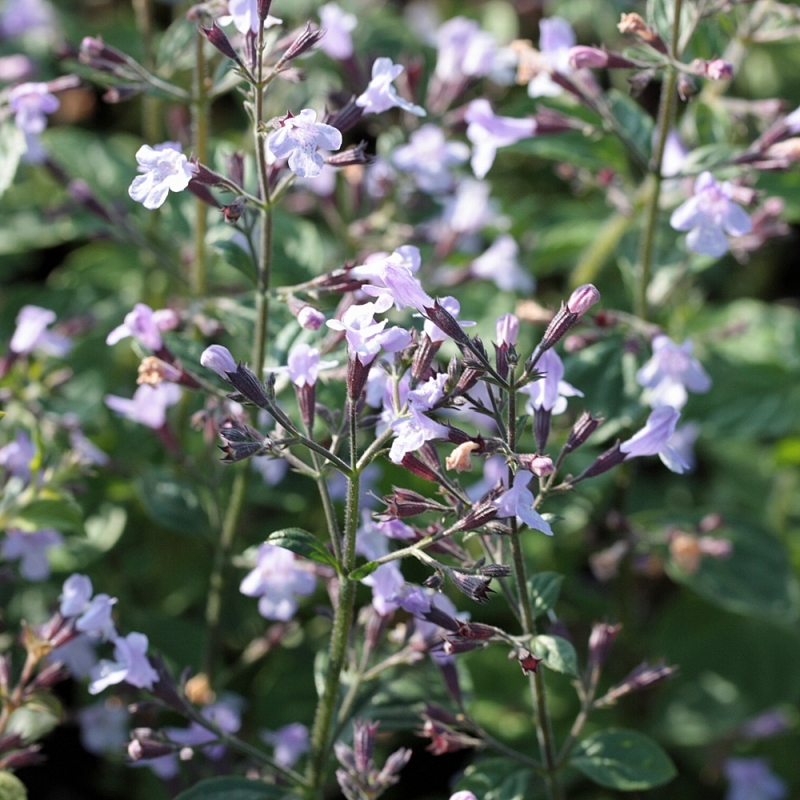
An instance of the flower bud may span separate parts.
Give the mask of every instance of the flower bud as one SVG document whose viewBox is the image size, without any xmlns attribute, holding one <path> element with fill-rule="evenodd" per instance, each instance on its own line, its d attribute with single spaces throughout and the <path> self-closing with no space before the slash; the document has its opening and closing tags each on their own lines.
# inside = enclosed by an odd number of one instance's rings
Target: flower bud
<svg viewBox="0 0 800 800">
<path fill-rule="evenodd" d="M 620 22 L 617 26 L 619 31 L 622 33 L 636 36 L 655 49 L 663 54 L 668 54 L 667 46 L 664 41 L 659 35 L 656 30 L 646 24 L 642 17 L 637 13 L 622 13 Z"/>
<path fill-rule="evenodd" d="M 427 375 L 434 357 L 440 348 L 442 343 L 433 342 L 427 334 L 423 333 L 419 340 L 418 346 L 415 350 L 411 368 L 411 376 L 416 380 L 424 380 Z M 449 368 L 447 373 L 450 374 Z"/>
<path fill-rule="evenodd" d="M 265 21 L 269 15 L 272 0 L 257 0 L 257 12 L 259 20 Z"/>
<path fill-rule="evenodd" d="M 212 27 L 208 28 L 201 25 L 199 30 L 217 50 L 243 68 L 244 64 L 225 33 L 213 22 Z"/>
<path fill-rule="evenodd" d="M 211 345 L 202 352 L 200 361 L 201 365 L 213 370 L 224 380 L 230 382 L 230 374 L 236 372 L 237 365 L 228 349 L 219 345 Z"/>
<path fill-rule="evenodd" d="M 605 622 L 593 624 L 589 642 L 589 651 L 588 658 L 590 666 L 600 668 L 605 664 L 612 645 L 622 627 L 621 624 L 611 625 Z"/>
<path fill-rule="evenodd" d="M 551 426 L 552 411 L 544 408 L 540 408 L 535 411 L 533 428 L 537 450 L 543 451 L 546 447 L 550 432 Z"/>
<path fill-rule="evenodd" d="M 357 145 L 340 152 L 327 157 L 325 162 L 334 167 L 340 167 L 359 166 L 367 163 L 366 149 L 367 145 L 367 141 L 362 141 Z"/>
<path fill-rule="evenodd" d="M 282 56 L 276 68 L 302 55 L 315 45 L 327 32 L 323 29 L 317 28 L 312 28 L 310 21 L 303 30 L 292 43 Z"/>
<path fill-rule="evenodd" d="M 529 471 L 538 477 L 543 477 L 551 474 L 554 470 L 554 465 L 551 457 L 546 455 L 532 454 L 522 454 L 518 456 L 518 461 L 522 469 Z"/>
<path fill-rule="evenodd" d="M 310 305 L 305 305 L 300 310 L 297 316 L 298 323 L 305 329 L 314 331 L 319 330 L 322 325 L 325 321 L 325 316 L 321 311 Z"/>
<path fill-rule="evenodd" d="M 450 576 L 457 589 L 475 601 L 482 604 L 489 601 L 489 593 L 494 593 L 494 590 L 490 589 L 491 578 L 487 578 L 473 575 L 468 575 L 455 571 L 451 571 Z"/>
<path fill-rule="evenodd" d="M 715 59 L 705 64 L 705 76 L 712 80 L 726 80 L 733 77 L 733 65 L 729 62 L 722 59 Z"/>
<path fill-rule="evenodd" d="M 620 443 L 618 440 L 617 443 L 602 454 L 576 478 L 571 481 L 572 484 L 602 474 L 619 465 L 625 460 L 626 454 L 620 451 Z"/>
<path fill-rule="evenodd" d="M 605 419 L 601 417 L 593 418 L 590 412 L 584 411 L 575 423 L 570 433 L 564 446 L 564 451 L 567 453 L 574 451 L 584 444 L 589 437 Z"/>
<path fill-rule="evenodd" d="M 600 300 L 600 292 L 591 284 L 585 284 L 575 289 L 567 302 L 567 307 L 569 311 L 575 314 L 580 318 L 594 305 Z"/>
<path fill-rule="evenodd" d="M 424 316 L 436 325 L 443 332 L 457 343 L 464 344 L 469 342 L 469 337 L 460 326 L 455 318 L 437 299 L 432 307 L 425 307 L 425 312 Z"/>
<path fill-rule="evenodd" d="M 39 753 L 42 746 L 41 744 L 36 744 L 11 753 L 0 761 L 0 770 L 13 770 L 42 763 L 46 758 Z"/>
<path fill-rule="evenodd" d="M 100 61 L 112 64 L 125 65 L 129 63 L 129 59 L 120 51 L 104 43 L 102 39 L 91 37 L 85 37 L 81 42 L 79 59 L 83 63 L 100 68 L 95 62 Z"/>
<path fill-rule="evenodd" d="M 608 52 L 603 49 L 585 46 L 577 46 L 571 48 L 569 52 L 569 62 L 572 67 L 576 69 L 587 68 L 620 68 L 627 69 L 635 67 L 635 63 L 620 55 Z"/>
<path fill-rule="evenodd" d="M 595 703 L 596 707 L 608 706 L 616 703 L 619 698 L 629 693 L 642 690 L 658 683 L 669 677 L 678 669 L 674 666 L 668 666 L 661 661 L 651 666 L 646 661 L 630 672 L 628 676 L 619 684 L 613 687 L 601 698 Z"/>
<path fill-rule="evenodd" d="M 406 453 L 401 462 L 401 465 L 411 472 L 419 477 L 439 484 L 440 480 L 438 476 L 429 466 L 424 463 L 416 456 L 411 453 Z"/>
<path fill-rule="evenodd" d="M 135 763 L 143 759 L 150 759 L 157 758 L 174 753 L 175 747 L 171 745 L 151 739 L 141 738 L 135 738 L 128 744 L 127 751 L 130 760 Z"/>
<path fill-rule="evenodd" d="M 266 409 L 270 409 L 272 406 L 264 385 L 249 368 L 241 364 L 239 364 L 234 372 L 228 373 L 228 380 L 237 391 L 242 400 L 247 400 L 259 408 Z"/>
<path fill-rule="evenodd" d="M 500 346 L 509 346 L 516 345 L 518 337 L 519 327 L 519 320 L 515 315 L 508 313 L 499 317 L 496 322 L 496 330 L 497 344 Z"/>
</svg>

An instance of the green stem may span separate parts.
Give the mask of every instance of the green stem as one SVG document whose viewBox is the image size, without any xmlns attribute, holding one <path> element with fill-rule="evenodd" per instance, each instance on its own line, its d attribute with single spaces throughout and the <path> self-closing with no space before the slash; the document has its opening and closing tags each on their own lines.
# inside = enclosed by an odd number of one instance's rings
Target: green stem
<svg viewBox="0 0 800 800">
<path fill-rule="evenodd" d="M 553 732 L 546 701 L 545 686 L 542 674 L 538 671 L 530 674 L 530 688 L 535 714 L 537 733 L 544 770 L 544 778 L 549 800 L 559 800 L 562 796 L 557 776 L 557 768 Z M 513 571 L 517 588 L 520 614 L 524 633 L 531 638 L 536 636 L 536 625 L 527 585 L 526 570 L 520 535 L 515 518 L 511 517 L 512 532 L 510 537 Z M 511 453 L 516 451 L 517 442 L 516 397 L 515 384 L 513 377 L 509 382 L 512 388 L 508 393 L 508 446 Z M 509 467 L 508 482 L 512 486 L 514 477 L 511 467 Z"/>
<path fill-rule="evenodd" d="M 344 575 L 340 579 L 339 596 L 334 615 L 324 687 L 317 706 L 311 737 L 311 750 L 306 777 L 312 791 L 318 794 L 325 778 L 325 767 L 330 747 L 330 734 L 338 693 L 340 676 L 344 663 L 351 631 L 357 584 L 348 577 L 355 565 L 355 552 L 359 494 L 360 473 L 358 469 L 357 434 L 358 410 L 354 401 L 349 401 L 350 462 L 352 471 L 348 479 L 346 503 L 344 546 L 342 561 Z"/>
<path fill-rule="evenodd" d="M 325 514 L 329 536 L 336 560 L 340 565 L 342 560 L 341 541 L 341 536 L 334 506 L 330 494 L 327 482 L 322 472 L 322 465 L 318 455 L 312 450 L 311 455 L 312 462 L 316 471 L 316 481 Z"/>
<path fill-rule="evenodd" d="M 259 25 L 257 40 L 257 61 L 254 110 L 254 140 L 260 194 L 265 207 L 261 211 L 260 247 L 257 268 L 256 323 L 253 360 L 256 373 L 260 378 L 263 373 L 267 344 L 269 312 L 269 290 L 271 275 L 272 253 L 273 215 L 270 199 L 269 173 L 266 154 L 266 141 L 261 128 L 264 122 L 264 25 L 263 19 Z"/>
<path fill-rule="evenodd" d="M 195 64 L 193 86 L 192 113 L 193 149 L 194 155 L 201 164 L 207 164 L 209 160 L 209 105 L 206 82 L 206 65 L 204 47 L 205 39 L 199 30 L 195 33 Z M 194 256 L 191 283 L 195 296 L 202 297 L 207 293 L 207 264 L 206 241 L 207 227 L 207 206 L 201 199 L 195 198 Z"/>
<path fill-rule="evenodd" d="M 142 64 L 148 72 L 152 72 L 154 68 L 153 47 L 153 32 L 151 0 L 133 0 L 133 7 L 137 28 L 141 36 L 143 53 Z M 146 142 L 156 142 L 160 140 L 160 126 L 159 99 L 149 94 L 142 94 L 142 129 L 143 137 Z"/>
<path fill-rule="evenodd" d="M 634 308 L 636 315 L 646 320 L 649 312 L 647 297 L 647 290 L 650 282 L 660 203 L 662 179 L 661 171 L 666 143 L 673 114 L 678 72 L 673 66 L 667 69 L 666 78 L 662 86 L 656 129 L 656 140 L 652 156 L 648 166 L 649 174 L 646 180 L 646 192 L 647 202 L 644 225 L 639 254 Z M 675 0 L 670 47 L 670 58 L 677 61 L 680 30 L 680 20 L 683 0 Z"/>
<path fill-rule="evenodd" d="M 207 637 L 206 655 L 204 661 L 204 672 L 213 680 L 215 662 L 220 641 L 219 626 L 224 580 L 224 571 L 233 543 L 244 503 L 249 475 L 249 461 L 237 466 L 230 497 L 223 521 L 221 533 L 214 555 L 205 614 Z"/>
</svg>

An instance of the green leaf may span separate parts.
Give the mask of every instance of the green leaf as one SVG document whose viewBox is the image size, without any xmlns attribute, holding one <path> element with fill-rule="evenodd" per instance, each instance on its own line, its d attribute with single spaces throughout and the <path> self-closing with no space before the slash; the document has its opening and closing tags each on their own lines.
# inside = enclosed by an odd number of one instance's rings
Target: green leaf
<svg viewBox="0 0 800 800">
<path fill-rule="evenodd" d="M 9 187 L 13 182 L 21 157 L 27 150 L 24 133 L 12 121 L 8 120 L 0 127 L 0 197 Z"/>
<path fill-rule="evenodd" d="M 10 524 L 13 527 L 18 527 L 29 532 L 46 528 L 52 528 L 63 532 L 68 531 L 81 532 L 83 528 L 82 512 L 79 506 L 73 501 L 65 499 L 40 499 L 32 502 L 20 510 Z"/>
<path fill-rule="evenodd" d="M 251 257 L 237 244 L 233 241 L 229 240 L 220 240 L 213 243 L 212 246 L 228 264 L 243 274 L 255 285 L 256 280 L 256 275 L 255 266 Z"/>
<path fill-rule="evenodd" d="M 663 785 L 676 776 L 676 770 L 669 756 L 655 741 L 637 731 L 608 729 L 597 733 L 580 742 L 570 761 L 571 765 L 602 786 L 622 791 L 633 791 L 644 790 Z"/>
<path fill-rule="evenodd" d="M 348 576 L 349 580 L 360 581 L 367 577 L 375 571 L 380 565 L 374 561 L 369 561 L 352 571 Z"/>
<path fill-rule="evenodd" d="M 290 797 L 292 793 L 284 788 L 254 780 L 236 777 L 218 777 L 204 780 L 177 796 L 176 800 L 277 800 Z"/>
<path fill-rule="evenodd" d="M 49 557 L 54 571 L 71 572 L 83 570 L 100 556 L 113 548 L 124 531 L 127 520 L 127 513 L 124 508 L 105 503 L 96 515 L 88 518 L 85 523 L 86 537 L 71 537 L 64 546 L 54 549 Z"/>
<path fill-rule="evenodd" d="M 542 659 L 545 666 L 554 671 L 576 677 L 578 676 L 577 657 L 573 645 L 565 639 L 556 636 L 540 635 L 535 638 L 533 642 L 532 651 L 535 656 Z"/>
<path fill-rule="evenodd" d="M 778 623 L 791 624 L 800 617 L 800 586 L 794 574 L 785 546 L 773 536 L 754 525 L 737 524 L 724 532 L 732 544 L 732 553 L 726 558 L 703 558 L 696 572 L 691 574 L 672 564 L 667 565 L 667 572 L 672 579 L 689 587 L 708 600 L 726 610 L 745 615 L 770 619 Z"/>
<path fill-rule="evenodd" d="M 688 154 L 680 169 L 683 174 L 690 174 L 716 168 L 725 163 L 730 161 L 743 152 L 742 148 L 737 148 L 727 144 L 713 144 L 700 147 Z"/>
<path fill-rule="evenodd" d="M 332 566 L 338 570 L 338 565 L 332 554 L 310 532 L 297 528 L 288 528 L 270 534 L 267 540 L 269 544 L 287 549 L 296 554 L 315 561 Z"/>
<path fill-rule="evenodd" d="M 481 760 L 467 767 L 462 778 L 457 783 L 454 791 L 470 791 L 482 800 L 522 800 L 526 795 L 532 773 L 528 768 L 520 767 L 519 763 L 505 758 L 492 758 Z"/>
<path fill-rule="evenodd" d="M 653 130 L 654 126 L 652 117 L 633 99 L 612 88 L 608 93 L 610 110 L 621 126 L 626 132 L 629 139 L 635 146 L 641 157 L 646 161 L 650 158 L 652 147 Z"/>
<path fill-rule="evenodd" d="M 27 791 L 23 783 L 14 775 L 4 770 L 0 772 L 0 800 L 27 800 Z"/>
<path fill-rule="evenodd" d="M 529 592 L 533 609 L 535 615 L 540 616 L 555 606 L 559 596 L 563 576 L 554 572 L 541 572 L 533 575 L 528 582 Z"/>
<path fill-rule="evenodd" d="M 174 479 L 165 472 L 154 472 L 145 476 L 137 485 L 138 496 L 148 516 L 158 525 L 182 533 L 192 535 L 205 535 L 209 530 L 208 519 L 194 488 L 189 483 Z"/>
</svg>

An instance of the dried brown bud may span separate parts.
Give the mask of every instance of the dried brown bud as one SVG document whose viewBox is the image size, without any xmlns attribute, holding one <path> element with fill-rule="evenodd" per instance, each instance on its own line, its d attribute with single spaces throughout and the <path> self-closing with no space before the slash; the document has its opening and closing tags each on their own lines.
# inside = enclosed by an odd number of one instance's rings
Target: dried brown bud
<svg viewBox="0 0 800 800">
<path fill-rule="evenodd" d="M 654 29 L 645 23 L 644 19 L 638 13 L 622 13 L 620 22 L 617 26 L 620 33 L 636 36 L 646 43 L 658 51 L 664 54 L 668 52 L 667 47 L 664 41 Z"/>
<path fill-rule="evenodd" d="M 466 441 L 455 448 L 450 455 L 446 456 L 445 465 L 447 470 L 456 470 L 458 473 L 472 471 L 471 453 L 481 448 L 478 443 L 471 441 Z"/>
</svg>

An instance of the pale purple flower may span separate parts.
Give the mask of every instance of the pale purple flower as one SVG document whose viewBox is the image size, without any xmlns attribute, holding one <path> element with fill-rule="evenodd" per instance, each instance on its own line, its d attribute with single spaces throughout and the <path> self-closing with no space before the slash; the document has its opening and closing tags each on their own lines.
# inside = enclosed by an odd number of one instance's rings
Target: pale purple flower
<svg viewBox="0 0 800 800">
<path fill-rule="evenodd" d="M 408 392 L 407 399 L 409 406 L 419 411 L 424 411 L 429 410 L 440 400 L 444 397 L 444 390 L 447 380 L 447 373 L 440 373 L 418 385 L 414 390 Z"/>
<path fill-rule="evenodd" d="M 476 796 L 472 792 L 465 790 L 454 793 L 448 800 L 477 800 Z"/>
<path fill-rule="evenodd" d="M 493 503 L 498 509 L 498 517 L 517 517 L 531 528 L 542 532 L 548 535 L 554 535 L 551 527 L 547 521 L 533 508 L 534 498 L 533 494 L 527 487 L 533 476 L 531 472 L 524 470 L 518 470 L 514 477 L 513 485 L 495 499 Z"/>
<path fill-rule="evenodd" d="M 25 431 L 18 431 L 14 440 L 0 449 L 0 465 L 10 476 L 20 478 L 26 486 L 32 478 L 31 464 L 36 454 L 36 447 Z"/>
<path fill-rule="evenodd" d="M 131 399 L 121 397 L 113 395 L 106 395 L 104 399 L 107 406 L 112 410 L 124 417 L 156 430 L 162 428 L 166 422 L 166 412 L 167 408 L 177 403 L 181 396 L 181 389 L 174 383 L 161 383 L 155 386 L 144 384 L 139 386 Z"/>
<path fill-rule="evenodd" d="M 158 208 L 166 201 L 169 191 L 180 192 L 187 188 L 197 168 L 189 162 L 186 156 L 182 153 L 178 144 L 173 142 L 166 142 L 154 148 L 144 144 L 137 152 L 136 159 L 142 174 L 135 178 L 129 188 L 128 193 L 133 200 L 142 203 L 149 211 Z"/>
<path fill-rule="evenodd" d="M 132 310 L 124 317 L 124 322 L 109 333 L 106 339 L 106 345 L 113 345 L 125 338 L 132 337 L 149 350 L 158 351 L 164 346 L 160 333 L 176 328 L 180 321 L 180 315 L 172 309 L 163 309 L 155 311 L 147 305 L 142 303 L 137 303 Z"/>
<path fill-rule="evenodd" d="M 677 428 L 666 444 L 678 454 L 678 458 L 686 464 L 686 471 L 693 471 L 696 465 L 696 459 L 694 451 L 694 444 L 700 433 L 700 427 L 697 423 L 689 422 Z"/>
<path fill-rule="evenodd" d="M 159 676 L 147 660 L 148 637 L 141 633 L 133 632 L 124 637 L 117 637 L 114 641 L 115 648 L 114 653 L 115 661 L 101 660 L 91 671 L 92 681 L 88 688 L 90 694 L 97 694 L 109 686 L 120 683 L 124 681 L 138 688 L 152 688 L 153 684 L 159 680 Z"/>
<path fill-rule="evenodd" d="M 529 395 L 529 400 L 526 406 L 529 413 L 542 410 L 548 411 L 555 415 L 563 413 L 567 407 L 567 398 L 574 396 L 583 397 L 583 393 L 563 380 L 564 368 L 562 360 L 552 348 L 544 352 L 537 363 L 536 368 L 538 372 L 543 373 L 543 377 L 519 390 Z"/>
<path fill-rule="evenodd" d="M 252 459 L 253 469 L 261 475 L 262 479 L 267 486 L 275 486 L 281 482 L 288 471 L 288 464 L 283 458 L 274 458 L 267 456 L 264 456 Z"/>
<path fill-rule="evenodd" d="M 490 490 L 504 481 L 508 473 L 508 468 L 504 458 L 501 456 L 492 456 L 484 460 L 483 465 L 483 477 L 478 481 L 467 488 L 466 493 L 470 500 L 474 502 L 478 500 Z"/>
<path fill-rule="evenodd" d="M 221 17 L 219 21 L 223 26 L 232 22 L 240 34 L 257 33 L 259 28 L 258 5 L 258 0 L 229 0 L 228 5 L 229 16 Z M 264 24 L 266 29 L 282 23 L 281 19 L 268 15 Z"/>
<path fill-rule="evenodd" d="M 398 594 L 406 584 L 397 562 L 389 562 L 380 566 L 360 582 L 372 588 L 372 606 L 380 616 L 387 616 L 393 613 L 399 606 L 396 599 Z"/>
<path fill-rule="evenodd" d="M 366 303 L 349 307 L 342 316 L 341 320 L 328 320 L 326 324 L 332 329 L 345 332 L 350 357 L 359 359 L 362 364 L 366 366 L 372 362 L 382 348 L 390 352 L 397 352 L 407 346 L 411 340 L 410 334 L 397 326 L 386 331 L 387 320 L 374 322 L 374 314 L 386 312 L 392 305 L 392 297 L 386 292 L 373 303 Z"/>
<path fill-rule="evenodd" d="M 716 257 L 722 256 L 729 249 L 726 233 L 733 236 L 742 236 L 750 232 L 752 228 L 751 220 L 743 208 L 732 200 L 734 188 L 730 182 L 718 183 L 711 173 L 706 171 L 697 178 L 694 185 L 694 195 L 674 210 L 669 222 L 673 228 L 680 231 L 690 231 L 687 237 L 687 246 L 690 251 Z"/>
<path fill-rule="evenodd" d="M 458 186 L 453 197 L 448 200 L 443 211 L 443 221 L 446 227 L 458 234 L 467 235 L 476 233 L 489 223 L 494 215 L 489 203 L 489 199 L 491 188 L 487 182 L 469 178 L 465 178 Z"/>
<path fill-rule="evenodd" d="M 353 54 L 353 45 L 351 33 L 357 25 L 357 19 L 354 14 L 348 13 L 335 3 L 330 2 L 320 7 L 319 12 L 321 25 L 326 31 L 319 44 L 321 50 L 332 58 L 340 60 L 349 59 Z"/>
<path fill-rule="evenodd" d="M 316 584 L 315 575 L 297 566 L 294 552 L 264 542 L 258 549 L 257 565 L 243 580 L 240 585 L 240 592 L 251 597 L 259 597 L 258 609 L 260 614 L 267 619 L 286 621 L 293 617 L 298 607 L 296 596 L 306 596 L 313 593 Z"/>
<path fill-rule="evenodd" d="M 437 438 L 447 438 L 448 434 L 447 427 L 429 418 L 412 406 L 409 410 L 409 416 L 400 417 L 392 422 L 391 426 L 396 436 L 392 443 L 389 454 L 390 460 L 394 463 L 400 463 L 407 453 L 416 451 L 427 441 Z"/>
<path fill-rule="evenodd" d="M 356 553 L 371 561 L 379 558 L 388 554 L 389 548 L 387 537 L 373 518 L 369 510 L 363 510 L 361 514 L 361 524 L 357 530 L 356 537 Z"/>
<path fill-rule="evenodd" d="M 67 642 L 51 651 L 47 658 L 48 663 L 62 662 L 74 679 L 82 679 L 89 676 L 91 669 L 97 664 L 98 660 L 95 650 L 96 640 L 84 634 L 73 637 Z"/>
<path fill-rule="evenodd" d="M 17 355 L 26 355 L 35 350 L 40 350 L 46 354 L 62 357 L 68 353 L 73 344 L 66 338 L 46 329 L 57 319 L 55 313 L 51 310 L 32 305 L 25 305 L 20 310 L 16 319 L 16 327 L 8 348 Z"/>
<path fill-rule="evenodd" d="M 319 374 L 320 369 L 326 369 L 336 366 L 338 362 L 332 361 L 320 361 L 320 351 L 302 342 L 291 349 L 288 356 L 288 374 L 293 384 L 301 388 L 305 386 L 315 386 Z"/>
<path fill-rule="evenodd" d="M 740 729 L 741 735 L 748 739 L 755 740 L 769 738 L 782 734 L 789 730 L 791 726 L 790 721 L 787 717 L 786 713 L 778 709 L 767 711 L 749 719 L 743 723 Z"/>
<path fill-rule="evenodd" d="M 381 113 L 393 107 L 398 107 L 417 116 L 426 116 L 426 111 L 422 107 L 411 103 L 398 95 L 392 82 L 406 69 L 401 65 L 395 65 L 390 58 L 380 57 L 373 63 L 371 79 L 365 91 L 355 101 L 357 105 L 363 108 L 365 114 L 376 113 Z"/>
<path fill-rule="evenodd" d="M 452 168 L 465 162 L 469 157 L 469 148 L 464 142 L 447 141 L 441 127 L 427 123 L 411 134 L 408 144 L 397 147 L 393 152 L 392 160 L 397 169 L 411 174 L 420 190 L 433 194 L 448 192 L 453 184 Z"/>
<path fill-rule="evenodd" d="M 787 796 L 788 792 L 786 784 L 771 771 L 767 762 L 760 758 L 728 758 L 723 765 L 723 771 L 730 784 L 724 800 L 781 800 Z"/>
<path fill-rule="evenodd" d="M 519 319 L 514 315 L 509 313 L 500 316 L 496 321 L 496 337 L 498 346 L 511 346 L 516 345 L 519 331 Z"/>
<path fill-rule="evenodd" d="M 449 20 L 440 27 L 436 34 L 436 42 L 438 50 L 435 74 L 442 81 L 448 83 L 458 83 L 468 78 L 477 78 L 488 74 L 492 69 L 497 49 L 496 42 L 491 34 L 482 30 L 477 22 L 460 16 Z"/>
<path fill-rule="evenodd" d="M 790 113 L 784 118 L 783 122 L 787 129 L 787 132 L 793 135 L 800 133 L 800 107 L 799 107 Z"/>
<path fill-rule="evenodd" d="M 43 0 L 7 0 L 3 4 L 0 13 L 0 38 L 10 38 L 20 36 L 27 33 L 35 33 L 40 37 L 51 34 L 54 24 L 54 14 L 52 6 Z"/>
<path fill-rule="evenodd" d="M 433 660 L 439 665 L 452 663 L 454 659 L 452 655 L 447 654 L 438 646 L 443 642 L 445 632 L 440 626 L 425 619 L 425 615 L 434 608 L 454 619 L 469 619 L 469 614 L 465 612 L 458 612 L 452 601 L 447 595 L 419 587 L 406 585 L 395 599 L 398 605 L 415 617 L 414 624 L 414 632 L 411 638 L 413 644 L 427 648 Z"/>
<path fill-rule="evenodd" d="M 536 120 L 529 118 L 514 118 L 495 115 L 488 100 L 480 98 L 470 102 L 464 118 L 468 124 L 467 137 L 473 144 L 473 152 L 471 164 L 476 177 L 481 179 L 485 177 L 492 165 L 498 148 L 511 145 L 523 139 L 534 136 L 536 132 Z"/>
<path fill-rule="evenodd" d="M 333 166 L 325 162 L 322 168 L 318 175 L 314 177 L 300 178 L 296 180 L 295 185 L 306 189 L 321 197 L 329 197 L 334 194 L 336 186 L 336 177 L 338 170 Z"/>
<path fill-rule="evenodd" d="M 350 273 L 355 279 L 372 281 L 380 286 L 383 282 L 381 277 L 384 261 L 389 258 L 401 265 L 413 274 L 417 273 L 421 266 L 421 255 L 418 247 L 411 245 L 401 245 L 390 254 L 384 251 L 373 253 L 366 257 L 364 264 L 353 268 Z"/>
<path fill-rule="evenodd" d="M 688 469 L 688 464 L 683 460 L 678 452 L 670 445 L 669 441 L 674 433 L 680 412 L 668 406 L 662 406 L 652 411 L 647 420 L 645 427 L 628 440 L 621 444 L 620 451 L 626 454 L 625 460 L 636 457 L 658 455 L 663 463 L 672 471 L 680 474 Z"/>
<path fill-rule="evenodd" d="M 388 538 L 400 540 L 412 540 L 416 538 L 416 534 L 413 528 L 398 519 L 390 519 L 377 522 L 376 526 L 379 531 Z"/>
<path fill-rule="evenodd" d="M 653 354 L 649 361 L 640 368 L 636 375 L 637 382 L 643 387 L 650 390 L 647 394 L 651 407 L 668 406 L 680 410 L 688 400 L 688 391 L 703 393 L 709 391 L 711 384 L 710 378 L 698 360 L 692 357 L 693 344 L 688 338 L 680 346 L 665 335 L 657 335 L 652 342 Z"/>
<path fill-rule="evenodd" d="M 112 608 L 117 602 L 117 598 L 112 598 L 106 594 L 97 594 L 88 604 L 86 608 L 76 622 L 76 630 L 95 638 L 100 638 L 106 641 L 115 640 L 117 633 L 111 615 Z"/>
<path fill-rule="evenodd" d="M 378 298 L 386 303 L 386 298 L 391 299 L 394 306 L 400 311 L 408 305 L 423 313 L 425 308 L 434 306 L 434 301 L 424 290 L 419 279 L 415 277 L 407 259 L 397 251 L 391 255 L 375 265 L 370 265 L 372 283 L 363 287 L 364 293 Z M 389 305 L 376 311 L 377 314 L 388 309 Z"/>
<path fill-rule="evenodd" d="M 520 265 L 518 259 L 519 248 L 514 238 L 508 234 L 503 234 L 496 239 L 486 251 L 472 262 L 469 269 L 470 274 L 476 278 L 493 281 L 500 291 L 518 291 L 524 294 L 531 294 L 535 287 L 535 280 Z"/>
<path fill-rule="evenodd" d="M 281 127 L 270 134 L 267 140 L 268 148 L 276 158 L 288 159 L 288 168 L 300 178 L 310 178 L 319 175 L 324 164 L 323 157 L 316 151 L 320 148 L 327 150 L 338 150 L 342 144 L 342 134 L 338 129 L 326 124 L 316 122 L 316 112 L 311 109 L 304 109 L 296 116 L 289 115 L 281 121 Z"/>
<path fill-rule="evenodd" d="M 126 705 L 117 701 L 101 701 L 81 709 L 77 712 L 81 743 L 86 751 L 98 755 L 106 753 L 118 752 L 128 742 L 129 736 L 128 732 L 130 716 Z"/>
<path fill-rule="evenodd" d="M 109 456 L 89 439 L 78 429 L 70 430 L 70 444 L 72 451 L 78 462 L 84 465 L 92 465 L 103 466 L 109 462 Z"/>
<path fill-rule="evenodd" d="M 8 83 L 14 83 L 25 79 L 35 73 L 36 68 L 34 62 L 27 56 L 19 53 L 0 57 L 0 81 Z M 0 22 L 0 27 L 2 26 L 2 22 Z"/>
<path fill-rule="evenodd" d="M 201 356 L 200 361 L 201 365 L 212 370 L 225 380 L 228 380 L 228 374 L 237 372 L 237 364 L 229 350 L 223 346 L 219 345 L 211 345 L 204 350 Z"/>
<path fill-rule="evenodd" d="M 433 343 L 440 343 L 447 340 L 448 335 L 432 322 L 430 320 L 426 320 L 423 327 L 424 331 Z M 439 299 L 439 304 L 456 319 L 460 312 L 460 304 L 454 297 L 448 296 Z M 459 326 L 462 328 L 475 326 L 477 323 L 473 321 L 464 320 L 459 322 Z"/>
<path fill-rule="evenodd" d="M 55 112 L 61 106 L 58 98 L 50 92 L 47 83 L 23 83 L 11 89 L 8 96 L 9 107 L 15 115 L 15 123 L 17 127 L 27 134 L 35 136 L 42 133 L 47 125 L 47 115 Z"/>
<path fill-rule="evenodd" d="M 53 547 L 63 544 L 63 537 L 61 533 L 53 529 L 45 529 L 33 532 L 25 532 L 15 529 L 9 529 L 0 547 L 0 553 L 6 560 L 20 560 L 19 570 L 22 577 L 30 581 L 38 581 L 45 580 L 50 574 L 50 567 L 48 559 L 48 553 Z"/>
<path fill-rule="evenodd" d="M 88 576 L 74 573 L 63 584 L 59 610 L 62 616 L 68 618 L 81 615 L 86 609 L 93 593 L 93 588 L 91 580 Z"/>
<path fill-rule="evenodd" d="M 262 739 L 274 747 L 274 761 L 284 767 L 288 768 L 294 765 L 301 756 L 309 751 L 309 733 L 307 727 L 300 723 L 292 723 L 274 731 L 263 731 Z"/>
<path fill-rule="evenodd" d="M 671 128 L 667 134 L 662 161 L 661 172 L 663 177 L 673 177 L 681 172 L 688 154 L 688 150 L 682 141 L 679 134 L 676 129 Z"/>
<path fill-rule="evenodd" d="M 576 43 L 576 36 L 570 24 L 565 19 L 558 17 L 540 20 L 540 30 L 539 51 L 548 69 L 540 71 L 530 82 L 528 86 L 528 94 L 532 97 L 550 97 L 560 95 L 563 89 L 551 79 L 551 72 L 557 72 L 568 76 L 573 70 L 570 64 L 570 50 Z"/>
</svg>

